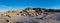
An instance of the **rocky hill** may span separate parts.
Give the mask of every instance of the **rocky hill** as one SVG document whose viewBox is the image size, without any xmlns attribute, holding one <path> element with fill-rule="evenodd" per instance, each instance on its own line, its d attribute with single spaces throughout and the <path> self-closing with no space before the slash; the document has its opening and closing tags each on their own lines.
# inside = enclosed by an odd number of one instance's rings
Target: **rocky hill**
<svg viewBox="0 0 60 23">
<path fill-rule="evenodd" d="M 0 23 L 60 23 L 59 21 L 55 21 L 58 20 L 59 20 L 53 17 L 57 17 L 54 14 L 53 15 L 46 12 L 45 9 L 42 9 L 42 8 L 27 8 L 23 10 L 10 10 L 6 12 L 0 12 Z M 60 14 L 59 12 L 58 14 Z M 59 16 L 59 15 L 58 16 Z"/>
</svg>

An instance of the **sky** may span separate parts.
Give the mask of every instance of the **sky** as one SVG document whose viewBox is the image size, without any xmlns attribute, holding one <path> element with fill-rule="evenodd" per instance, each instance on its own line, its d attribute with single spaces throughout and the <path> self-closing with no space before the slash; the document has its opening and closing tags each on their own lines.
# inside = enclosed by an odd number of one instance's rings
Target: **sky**
<svg viewBox="0 0 60 23">
<path fill-rule="evenodd" d="M 4 11 L 11 10 L 24 9 L 28 7 L 38 7 L 50 9 L 60 9 L 60 0 L 0 0 L 0 11 Z"/>
</svg>

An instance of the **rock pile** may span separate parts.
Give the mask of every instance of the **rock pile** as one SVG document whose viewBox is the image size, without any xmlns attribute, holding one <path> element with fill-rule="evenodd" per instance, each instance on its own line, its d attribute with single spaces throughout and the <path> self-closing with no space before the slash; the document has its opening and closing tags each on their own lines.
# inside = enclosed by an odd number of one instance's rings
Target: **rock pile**
<svg viewBox="0 0 60 23">
<path fill-rule="evenodd" d="M 42 19 L 47 16 L 47 14 L 43 9 L 39 8 L 27 8 L 23 10 L 13 10 L 5 12 L 0 14 L 1 18 L 0 16 L 0 23 L 13 23 L 12 19 L 18 17 L 23 17 L 21 16 L 26 17 L 40 17 L 38 18 Z M 45 15 L 44 16 L 44 14 L 45 14 Z"/>
</svg>

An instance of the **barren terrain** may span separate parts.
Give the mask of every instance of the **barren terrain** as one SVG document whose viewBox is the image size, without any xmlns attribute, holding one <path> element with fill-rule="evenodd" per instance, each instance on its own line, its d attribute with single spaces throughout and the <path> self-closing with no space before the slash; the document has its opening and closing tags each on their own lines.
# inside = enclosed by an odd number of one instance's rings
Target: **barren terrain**
<svg viewBox="0 0 60 23">
<path fill-rule="evenodd" d="M 24 10 L 26 11 L 20 10 L 15 10 L 4 12 L 0 12 L 0 23 L 60 23 L 60 11 L 59 13 L 57 12 L 53 13 L 55 12 L 49 12 L 47 13 L 43 11 L 41 12 L 34 12 L 37 10 L 28 9 L 30 10 Z"/>
</svg>

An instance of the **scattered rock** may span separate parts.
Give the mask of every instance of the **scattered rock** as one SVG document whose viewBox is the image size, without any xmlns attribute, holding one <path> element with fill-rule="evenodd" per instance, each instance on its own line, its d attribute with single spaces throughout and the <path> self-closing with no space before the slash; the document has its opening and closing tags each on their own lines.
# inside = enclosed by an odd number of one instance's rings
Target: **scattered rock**
<svg viewBox="0 0 60 23">
<path fill-rule="evenodd" d="M 49 19 L 48 19 L 49 17 L 46 17 L 51 15 L 48 15 L 48 13 L 45 12 L 45 10 L 43 10 L 42 8 L 27 8 L 23 10 L 11 10 L 3 13 L 0 13 L 0 23 L 41 23 L 42 22 L 43 23 L 45 22 L 45 23 L 49 23 L 47 21 L 49 21 Z M 41 22 L 38 21 L 41 21 Z M 47 20 L 46 19 L 47 19 Z M 52 20 L 52 19 L 51 20 Z M 59 19 L 60 20 L 60 19 Z M 46 21 L 46 22 L 45 22 Z"/>
</svg>

